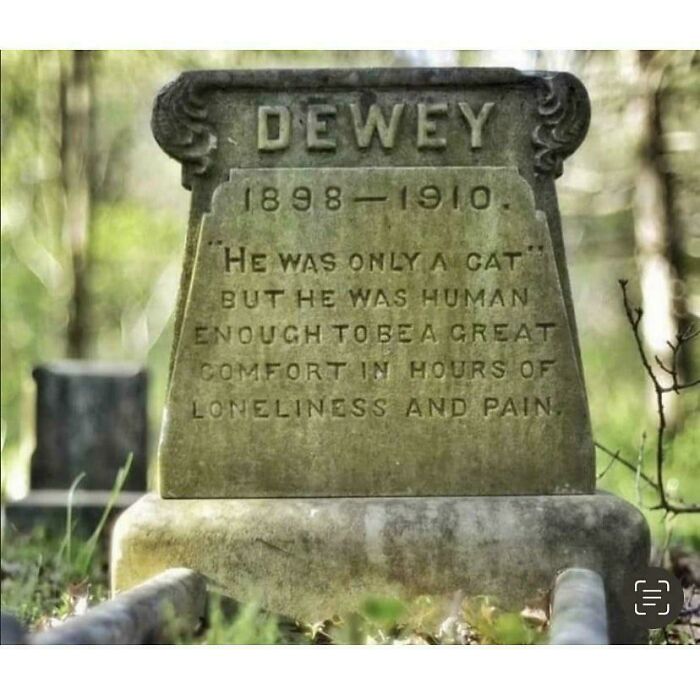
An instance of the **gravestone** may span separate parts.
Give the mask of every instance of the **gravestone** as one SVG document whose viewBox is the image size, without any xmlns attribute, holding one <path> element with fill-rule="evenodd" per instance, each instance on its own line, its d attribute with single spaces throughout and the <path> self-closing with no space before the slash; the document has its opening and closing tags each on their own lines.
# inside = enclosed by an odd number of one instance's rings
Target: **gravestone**
<svg viewBox="0 0 700 700">
<path fill-rule="evenodd" d="M 112 490 L 118 470 L 132 454 L 131 468 L 124 484 L 125 490 L 146 491 L 148 418 L 147 413 L 147 374 L 143 367 L 134 364 L 71 360 L 61 360 L 38 366 L 33 373 L 36 384 L 36 448 L 32 457 L 31 474 L 32 489 L 67 489 L 82 472 L 81 488 L 92 490 Z"/>
<path fill-rule="evenodd" d="M 603 574 L 620 640 L 627 634 L 617 603 L 627 564 L 646 563 L 649 537 L 642 517 L 620 499 L 595 492 L 594 450 L 554 181 L 587 132 L 591 107 L 579 80 L 563 73 L 523 73 L 507 69 L 399 69 L 347 71 L 227 71 L 186 73 L 158 94 L 152 128 L 161 147 L 183 165 L 183 184 L 193 195 L 176 319 L 169 385 L 159 451 L 159 496 L 147 496 L 118 522 L 113 552 L 114 590 L 126 588 L 170 565 L 197 568 L 230 596 L 258 596 L 273 611 L 314 620 L 347 608 L 367 594 L 497 594 L 505 604 L 519 605 L 546 591 L 560 568 L 585 565 Z"/>
<path fill-rule="evenodd" d="M 77 487 L 70 497 L 75 520 L 81 529 L 91 529 L 98 523 L 111 496 L 119 471 L 132 455 L 128 474 L 112 507 L 118 511 L 135 502 L 146 491 L 148 456 L 147 374 L 143 367 L 135 364 L 74 360 L 59 360 L 37 366 L 32 374 L 36 383 L 36 446 L 30 464 L 30 491 L 24 498 L 6 505 L 7 520 L 18 529 L 27 529 L 39 524 L 63 526 L 71 487 L 81 474 Z"/>
</svg>

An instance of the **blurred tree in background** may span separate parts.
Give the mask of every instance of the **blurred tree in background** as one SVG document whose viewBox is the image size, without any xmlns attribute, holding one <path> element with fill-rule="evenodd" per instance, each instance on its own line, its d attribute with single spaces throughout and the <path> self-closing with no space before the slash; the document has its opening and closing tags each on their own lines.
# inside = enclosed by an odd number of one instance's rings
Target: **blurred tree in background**
<svg viewBox="0 0 700 700">
<path fill-rule="evenodd" d="M 63 211 L 62 233 L 64 244 L 69 252 L 72 281 L 68 313 L 66 354 L 74 359 L 86 357 L 90 328 L 88 318 L 89 290 L 88 285 L 89 263 L 89 235 L 91 227 L 92 201 L 95 188 L 93 51 L 71 51 L 65 59 L 60 61 L 60 122 L 61 128 L 60 159 Z"/>
<path fill-rule="evenodd" d="M 640 128 L 638 150 L 639 165 L 635 182 L 634 210 L 636 247 L 643 306 L 645 310 L 642 326 L 646 343 L 653 354 L 668 367 L 671 363 L 671 350 L 666 342 L 675 338 L 681 328 L 689 323 L 683 249 L 683 226 L 677 211 L 678 205 L 676 193 L 677 179 L 671 168 L 666 146 L 664 124 L 676 97 L 667 82 L 679 57 L 674 52 L 654 51 L 639 51 L 637 56 L 639 93 L 638 98 Z M 691 359 L 687 352 L 682 351 L 679 360 L 681 379 L 691 373 Z M 674 400 L 675 394 L 669 394 L 667 408 L 671 423 L 675 423 L 677 410 Z"/>
<path fill-rule="evenodd" d="M 650 52 L 460 52 L 456 51 L 340 52 L 261 51 L 243 52 L 24 52 L 2 52 L 2 291 L 1 340 L 3 483 L 7 489 L 7 474 L 24 473 L 32 447 L 32 366 L 41 361 L 67 356 L 144 362 L 150 370 L 152 431 L 156 435 L 165 391 L 172 321 L 187 219 L 188 193 L 180 187 L 179 165 L 165 157 L 152 138 L 149 125 L 152 100 L 159 88 L 183 70 L 202 68 L 327 67 L 425 65 L 508 65 L 528 69 L 568 70 L 580 76 L 591 94 L 594 118 L 586 142 L 568 162 L 558 186 L 596 440 L 636 461 L 644 431 L 652 435 L 654 416 L 644 409 L 645 381 L 624 316 L 616 281 L 622 277 L 642 282 L 633 290 L 646 310 L 644 333 L 651 352 L 663 358 L 677 329 L 700 316 L 700 60 L 696 52 L 668 51 Z M 669 448 L 669 493 L 680 492 L 688 501 L 700 501 L 700 405 L 695 391 L 673 411 L 678 417 L 675 436 Z M 600 484 L 644 505 L 644 496 L 626 472 L 610 468 Z M 682 359 L 684 372 L 697 372 L 700 362 L 688 355 Z M 686 520 L 678 529 L 697 536 L 698 528 Z"/>
</svg>

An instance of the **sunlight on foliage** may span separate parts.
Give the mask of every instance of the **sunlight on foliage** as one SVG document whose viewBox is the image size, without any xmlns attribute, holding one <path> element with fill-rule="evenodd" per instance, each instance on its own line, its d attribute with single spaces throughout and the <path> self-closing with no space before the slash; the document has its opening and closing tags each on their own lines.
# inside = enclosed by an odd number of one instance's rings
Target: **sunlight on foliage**
<svg viewBox="0 0 700 700">
<path fill-rule="evenodd" d="M 277 618 L 261 611 L 259 604 L 250 602 L 242 606 L 233 617 L 228 611 L 225 604 L 220 596 L 213 596 L 210 602 L 209 625 L 202 640 L 205 644 L 274 644 L 280 641 Z"/>
</svg>

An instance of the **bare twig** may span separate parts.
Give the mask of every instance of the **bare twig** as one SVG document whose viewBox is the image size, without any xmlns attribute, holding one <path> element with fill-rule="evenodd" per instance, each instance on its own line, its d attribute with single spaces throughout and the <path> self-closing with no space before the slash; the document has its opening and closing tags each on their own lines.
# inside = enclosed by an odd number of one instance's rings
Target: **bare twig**
<svg viewBox="0 0 700 700">
<path fill-rule="evenodd" d="M 644 453 L 646 441 L 646 432 L 643 432 L 639 447 L 635 475 L 635 490 L 637 497 L 637 501 L 640 506 L 642 505 L 642 498 L 640 488 L 640 484 L 644 461 Z"/>
<path fill-rule="evenodd" d="M 612 462 L 618 462 L 635 473 L 637 472 L 637 468 L 635 464 L 620 456 L 619 451 L 614 452 L 599 442 L 594 442 L 595 446 L 603 452 L 612 458 Z M 656 491 L 658 487 L 655 481 L 646 475 L 642 473 L 640 475 L 641 480 Z M 600 474 L 601 478 L 607 471 L 607 468 Z"/>
<path fill-rule="evenodd" d="M 637 480 L 641 479 L 656 489 L 660 500 L 659 504 L 651 509 L 661 509 L 674 514 L 700 512 L 700 504 L 691 504 L 687 505 L 671 502 L 666 493 L 664 482 L 664 440 L 667 424 L 664 406 L 664 394 L 671 392 L 677 393 L 700 384 L 700 379 L 688 382 L 679 382 L 678 363 L 678 354 L 682 346 L 699 335 L 700 331 L 689 326 L 677 334 L 675 344 L 668 342 L 671 353 L 671 366 L 667 367 L 658 357 L 654 358 L 657 364 L 671 379 L 670 385 L 665 386 L 659 380 L 647 356 L 639 329 L 644 312 L 640 307 L 633 308 L 628 298 L 627 289 L 628 280 L 620 279 L 619 283 L 622 293 L 625 313 L 632 329 L 640 358 L 647 375 L 652 383 L 655 392 L 658 420 L 656 454 L 656 482 L 641 474 L 641 456 L 636 466 L 596 443 L 598 447 L 637 473 Z"/>
<path fill-rule="evenodd" d="M 611 460 L 608 464 L 600 473 L 596 475 L 596 479 L 598 480 L 602 479 L 605 475 L 616 462 L 619 458 L 619 450 L 617 450 L 612 456 Z M 598 446 L 596 442 L 596 446 Z"/>
</svg>

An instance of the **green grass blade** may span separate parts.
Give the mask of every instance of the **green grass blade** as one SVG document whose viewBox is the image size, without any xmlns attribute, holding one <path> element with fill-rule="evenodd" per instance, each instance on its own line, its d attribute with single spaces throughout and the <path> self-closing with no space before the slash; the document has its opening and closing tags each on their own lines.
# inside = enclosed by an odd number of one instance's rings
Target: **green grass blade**
<svg viewBox="0 0 700 700">
<path fill-rule="evenodd" d="M 79 484 L 85 476 L 84 471 L 76 477 L 72 483 L 68 493 L 66 517 L 66 530 L 57 554 L 57 560 L 62 562 L 65 554 L 68 565 L 71 565 L 73 524 L 72 519 L 73 502 L 74 494 Z"/>
<path fill-rule="evenodd" d="M 76 560 L 76 567 L 81 575 L 86 575 L 98 544 L 100 536 L 106 524 L 110 514 L 122 490 L 130 471 L 133 459 L 133 453 L 130 453 L 123 467 L 118 470 L 116 478 L 107 503 L 104 509 L 99 522 L 90 537 L 81 547 Z"/>
</svg>

